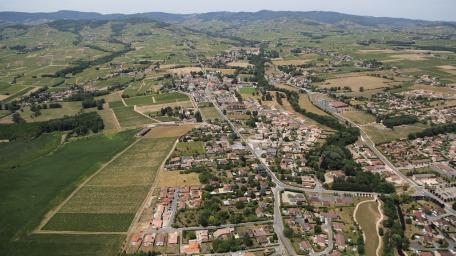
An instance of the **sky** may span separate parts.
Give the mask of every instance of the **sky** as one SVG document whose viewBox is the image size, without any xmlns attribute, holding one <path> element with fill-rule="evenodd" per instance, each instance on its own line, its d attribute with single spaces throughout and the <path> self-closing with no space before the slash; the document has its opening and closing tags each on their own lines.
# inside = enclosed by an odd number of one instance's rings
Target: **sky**
<svg viewBox="0 0 456 256">
<path fill-rule="evenodd" d="M 334 11 L 344 13 L 370 16 L 397 17 L 430 20 L 437 20 L 456 21 L 456 0 L 273 0 L 162 0 L 0 0 L 0 11 L 45 12 L 51 12 L 59 10 L 72 10 L 97 12 L 105 14 L 110 13 L 127 13 L 154 12 L 158 11 L 162 12 L 179 13 L 199 13 L 215 11 L 247 11 L 270 10 L 303 11 Z"/>
</svg>

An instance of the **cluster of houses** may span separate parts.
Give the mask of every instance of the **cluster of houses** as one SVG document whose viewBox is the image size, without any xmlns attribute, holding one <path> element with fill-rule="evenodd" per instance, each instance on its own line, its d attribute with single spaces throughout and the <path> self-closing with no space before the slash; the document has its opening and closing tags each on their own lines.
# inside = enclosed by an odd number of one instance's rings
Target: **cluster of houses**
<svg viewBox="0 0 456 256">
<path fill-rule="evenodd" d="M 350 228 L 355 225 L 351 220 L 343 219 L 341 215 L 335 210 L 326 211 L 321 211 L 320 207 L 328 208 L 335 207 L 353 207 L 353 198 L 346 196 L 326 196 L 305 194 L 286 191 L 282 194 L 283 207 L 282 212 L 284 217 L 286 226 L 291 229 L 293 233 L 298 234 L 301 239 L 292 240 L 301 253 L 309 254 L 322 253 L 331 243 L 334 250 L 327 255 L 340 255 L 348 250 L 355 250 L 356 246 L 352 243 L 352 239 L 346 235 L 354 232 Z M 310 205 L 314 207 L 302 207 L 302 205 Z M 332 236 L 332 241 L 329 240 Z"/>
<path fill-rule="evenodd" d="M 405 215 L 406 234 L 410 234 L 410 250 L 420 255 L 422 255 L 432 247 L 436 254 L 429 254 L 432 255 L 454 255 L 454 248 L 456 241 L 456 236 L 453 234 L 456 229 L 456 217 L 451 215 L 446 215 L 444 209 L 430 202 L 416 201 L 416 203 L 408 204 L 404 205 L 402 210 L 406 212 Z"/>
<path fill-rule="evenodd" d="M 306 165 L 305 153 L 312 149 L 312 147 L 324 137 L 323 130 L 316 126 L 306 124 L 304 120 L 295 118 L 286 112 L 274 108 L 270 109 L 265 108 L 255 101 L 249 100 L 244 102 L 249 110 L 256 113 L 259 118 L 254 127 L 245 125 L 239 130 L 248 137 L 248 142 L 251 148 L 255 151 L 256 155 L 260 156 L 268 166 L 274 169 L 279 169 L 284 178 L 305 187 L 312 188 L 316 185 L 314 178 L 306 173 L 310 170 Z"/>
<path fill-rule="evenodd" d="M 399 140 L 379 145 L 379 149 L 387 155 L 398 168 L 408 169 L 428 167 L 431 163 L 446 161 L 452 161 L 456 160 L 456 134 L 442 134 L 430 137 L 419 138 L 412 140 Z"/>
</svg>

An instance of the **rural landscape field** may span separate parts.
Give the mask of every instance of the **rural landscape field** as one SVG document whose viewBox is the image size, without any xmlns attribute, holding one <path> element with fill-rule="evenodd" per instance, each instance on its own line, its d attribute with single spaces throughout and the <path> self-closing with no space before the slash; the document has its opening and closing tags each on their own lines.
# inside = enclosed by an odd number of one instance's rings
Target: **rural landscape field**
<svg viewBox="0 0 456 256">
<path fill-rule="evenodd" d="M 71 255 L 97 256 L 113 255 L 272 255 L 435 256 L 456 255 L 456 22 L 351 15 L 333 12 L 312 11 L 204 12 L 192 14 L 175 14 L 160 12 L 121 14 L 69 11 L 27 13 L 4 11 L 0 4 L 0 256 Z"/>
</svg>

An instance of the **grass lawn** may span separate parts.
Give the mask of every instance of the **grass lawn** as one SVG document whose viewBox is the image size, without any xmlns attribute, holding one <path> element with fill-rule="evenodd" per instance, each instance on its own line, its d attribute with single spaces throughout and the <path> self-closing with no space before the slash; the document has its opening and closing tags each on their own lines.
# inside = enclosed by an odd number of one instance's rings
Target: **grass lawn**
<svg viewBox="0 0 456 256">
<path fill-rule="evenodd" d="M 376 255 L 376 248 L 378 247 L 379 241 L 377 233 L 376 224 L 377 220 L 381 217 L 377 207 L 378 202 L 365 202 L 360 205 L 357 212 L 355 217 L 359 224 L 366 238 L 365 245 L 366 255 Z"/>
<path fill-rule="evenodd" d="M 219 113 L 216 109 L 215 107 L 201 107 L 199 109 L 205 121 L 210 120 L 217 120 L 215 119 L 221 120 L 222 118 Z"/>
<path fill-rule="evenodd" d="M 182 142 L 178 143 L 174 152 L 173 151 L 173 156 L 191 156 L 203 154 L 205 153 L 204 143 L 200 141 L 195 141 L 193 142 Z"/>
<path fill-rule="evenodd" d="M 114 107 L 113 110 L 118 120 L 118 121 L 123 128 L 128 127 L 136 127 L 141 126 L 147 124 L 154 123 L 154 121 L 136 112 L 135 112 L 133 107 Z"/>
<path fill-rule="evenodd" d="M 240 88 L 239 91 L 242 94 L 248 94 L 250 95 L 257 92 L 257 89 L 254 87 L 242 87 L 244 88 Z"/>
<path fill-rule="evenodd" d="M 98 135 L 68 143 L 59 148 L 52 154 L 33 159 L 23 160 L 24 164 L 14 169 L 8 169 L 0 172 L 0 223 L 0 250 L 5 255 L 66 255 L 65 246 L 58 243 L 59 239 L 50 241 L 48 236 L 35 235 L 31 237 L 25 235 L 39 224 L 45 214 L 70 194 L 81 181 L 99 168 L 103 163 L 108 161 L 116 154 L 132 143 L 135 131 L 129 131 L 120 133 L 110 137 Z M 84 241 L 94 244 L 94 250 L 99 247 L 99 250 L 88 252 L 87 255 L 107 255 L 98 251 L 118 244 L 117 238 L 106 244 L 97 244 L 97 239 Z M 63 240 L 67 243 L 77 242 L 77 237 L 75 241 Z M 76 251 L 68 252 L 69 256 Z"/>
</svg>

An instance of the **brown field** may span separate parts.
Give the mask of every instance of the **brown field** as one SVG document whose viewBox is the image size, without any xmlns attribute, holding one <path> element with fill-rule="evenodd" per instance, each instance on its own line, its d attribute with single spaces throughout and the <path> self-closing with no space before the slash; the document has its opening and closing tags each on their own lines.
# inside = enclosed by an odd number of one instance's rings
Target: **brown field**
<svg viewBox="0 0 456 256">
<path fill-rule="evenodd" d="M 361 228 L 365 236 L 365 240 L 370 242 L 366 242 L 366 255 L 370 255 L 375 256 L 376 254 L 376 250 L 380 241 L 379 241 L 377 228 L 376 227 L 376 223 L 379 218 L 380 220 L 380 214 L 378 211 L 378 207 L 377 202 L 365 202 L 360 204 L 357 212 L 355 217 Z"/>
<path fill-rule="evenodd" d="M 199 177 L 197 173 L 182 174 L 178 171 L 165 171 L 163 170 L 159 172 L 158 177 L 158 187 L 172 187 L 193 186 L 198 186 L 202 184 L 199 181 Z"/>
<path fill-rule="evenodd" d="M 102 110 L 98 111 L 99 114 L 103 120 L 105 127 L 103 131 L 103 132 L 108 134 L 113 133 L 121 129 L 121 128 L 115 115 L 113 111 L 109 108 L 106 107 Z"/>
<path fill-rule="evenodd" d="M 112 93 L 101 97 L 99 98 L 104 98 L 107 103 L 111 102 L 120 101 L 122 100 L 121 96 L 121 92 L 114 92 L 116 93 Z"/>
<path fill-rule="evenodd" d="M 232 62 L 227 64 L 228 66 L 233 67 L 245 67 L 254 66 L 251 64 L 247 62 L 249 61 L 235 61 L 237 62 Z"/>
<path fill-rule="evenodd" d="M 0 95 L 0 101 L 1 101 L 9 97 L 9 95 Z"/>
<path fill-rule="evenodd" d="M 346 87 L 344 86 L 350 87 L 352 91 L 357 92 L 362 86 L 366 90 L 371 90 L 375 89 L 384 88 L 390 86 L 392 82 L 389 80 L 382 78 L 370 76 L 355 76 L 351 77 L 346 77 L 328 80 L 318 86 L 322 88 L 341 87 Z"/>
<path fill-rule="evenodd" d="M 303 95 L 300 95 L 299 102 L 299 106 L 300 104 L 301 108 L 305 109 L 306 111 L 321 115 L 328 115 L 327 113 L 317 107 L 310 101 L 308 93 Z"/>
<path fill-rule="evenodd" d="M 225 75 L 231 75 L 235 73 L 235 69 L 221 69 L 213 68 L 209 68 L 206 70 L 211 71 L 220 72 Z"/>
<path fill-rule="evenodd" d="M 285 84 L 274 84 L 275 87 L 276 85 L 276 87 L 292 91 L 299 92 L 299 89 L 295 87 Z"/>
<path fill-rule="evenodd" d="M 14 123 L 12 119 L 12 116 L 10 115 L 5 117 L 4 117 L 0 119 L 0 124 L 12 124 Z"/>
<path fill-rule="evenodd" d="M 456 67 L 454 66 L 448 65 L 444 65 L 442 66 L 438 66 L 438 68 L 450 74 L 456 75 Z"/>
<path fill-rule="evenodd" d="M 181 102 L 176 102 L 161 104 L 152 105 L 142 106 L 138 106 L 137 105 L 136 110 L 142 113 L 156 112 L 161 110 L 159 109 L 163 108 L 168 107 L 168 106 L 173 108 L 178 106 L 186 108 L 189 107 L 193 107 L 192 103 L 189 101 L 183 101 Z"/>
<path fill-rule="evenodd" d="M 311 61 L 311 59 L 294 59 L 290 60 L 278 59 L 274 59 L 276 60 L 272 60 L 272 63 L 277 66 L 292 65 L 302 65 L 307 63 Z"/>
<path fill-rule="evenodd" d="M 169 69 L 168 72 L 180 75 L 189 74 L 192 72 L 198 72 L 203 70 L 199 67 L 184 67 L 182 68 L 177 68 Z"/>
<path fill-rule="evenodd" d="M 437 93 L 441 93 L 446 94 L 450 96 L 452 96 L 456 95 L 456 89 L 451 88 L 447 87 L 443 87 L 428 85 L 418 84 L 416 84 L 410 87 L 411 90 L 421 90 L 433 92 Z"/>
<path fill-rule="evenodd" d="M 198 127 L 197 126 L 196 124 L 184 124 L 186 125 L 160 126 L 151 129 L 151 131 L 144 137 L 147 138 L 158 138 L 175 137 L 179 137 L 184 135 L 190 131 L 194 128 Z"/>
<path fill-rule="evenodd" d="M 409 53 L 405 54 L 401 54 L 391 55 L 390 57 L 394 59 L 383 61 L 386 62 L 394 62 L 399 60 L 403 60 L 418 61 L 426 60 L 429 55 L 426 55 L 418 53 Z"/>
</svg>

